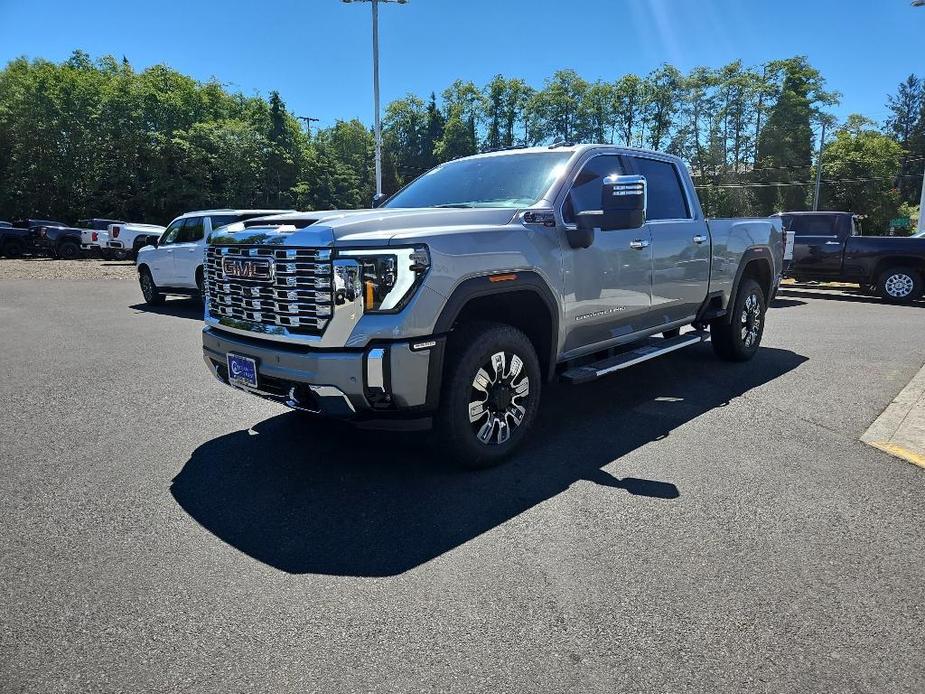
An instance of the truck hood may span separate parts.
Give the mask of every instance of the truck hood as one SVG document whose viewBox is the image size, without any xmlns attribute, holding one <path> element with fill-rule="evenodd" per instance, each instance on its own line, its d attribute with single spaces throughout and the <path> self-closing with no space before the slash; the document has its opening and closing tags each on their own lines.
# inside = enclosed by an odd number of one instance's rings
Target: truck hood
<svg viewBox="0 0 925 694">
<path fill-rule="evenodd" d="M 297 213 L 276 216 L 266 220 L 266 226 L 251 226 L 242 231 L 221 230 L 212 234 L 210 243 L 222 245 L 235 244 L 319 247 L 334 246 L 381 246 L 393 243 L 406 243 L 420 237 L 443 233 L 463 232 L 469 229 L 502 226 L 511 222 L 519 210 L 508 208 L 421 208 L 405 209 L 341 210 Z"/>
</svg>

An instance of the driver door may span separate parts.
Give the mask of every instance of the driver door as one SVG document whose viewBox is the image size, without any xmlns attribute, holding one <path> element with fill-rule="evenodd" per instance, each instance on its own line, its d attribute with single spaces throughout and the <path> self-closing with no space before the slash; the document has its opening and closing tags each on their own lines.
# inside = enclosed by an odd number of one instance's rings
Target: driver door
<svg viewBox="0 0 925 694">
<path fill-rule="evenodd" d="M 154 281 L 157 286 L 164 287 L 173 286 L 174 276 L 174 260 L 175 246 L 185 221 L 184 219 L 178 219 L 171 223 L 161 236 L 157 247 L 151 255 L 148 264 Z"/>
<path fill-rule="evenodd" d="M 196 270 L 203 264 L 204 256 L 204 246 L 203 241 L 208 230 L 206 228 L 207 218 L 201 217 L 191 217 L 186 219 L 184 226 L 174 247 L 174 273 L 173 286 L 188 288 L 196 287 Z"/>
<path fill-rule="evenodd" d="M 647 226 L 635 229 L 597 231 L 591 247 L 573 250 L 563 239 L 563 270 L 565 338 L 564 352 L 566 357 L 587 353 L 618 342 L 619 338 L 649 327 L 651 315 L 652 240 Z M 583 163 L 562 205 L 562 218 L 567 227 L 574 227 L 576 212 L 600 209 L 603 179 L 612 174 L 622 175 L 628 172 L 624 157 L 614 154 L 596 154 Z"/>
</svg>

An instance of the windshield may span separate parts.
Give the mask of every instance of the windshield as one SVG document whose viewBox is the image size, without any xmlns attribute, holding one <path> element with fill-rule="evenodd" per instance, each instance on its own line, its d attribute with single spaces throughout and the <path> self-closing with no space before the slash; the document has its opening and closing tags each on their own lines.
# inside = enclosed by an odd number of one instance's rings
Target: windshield
<svg viewBox="0 0 925 694">
<path fill-rule="evenodd" d="M 561 174 L 572 153 L 560 151 L 502 155 L 466 159 L 443 164 L 420 176 L 386 202 L 384 206 L 392 208 L 457 207 L 519 208 L 533 205 L 542 197 L 556 177 Z"/>
</svg>

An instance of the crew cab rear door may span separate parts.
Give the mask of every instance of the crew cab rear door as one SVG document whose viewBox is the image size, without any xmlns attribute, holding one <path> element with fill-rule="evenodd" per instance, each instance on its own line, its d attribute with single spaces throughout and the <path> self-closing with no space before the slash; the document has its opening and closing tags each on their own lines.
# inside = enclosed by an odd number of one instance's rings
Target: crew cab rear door
<svg viewBox="0 0 925 694">
<path fill-rule="evenodd" d="M 646 226 L 650 233 L 652 245 L 652 303 L 653 325 L 666 324 L 694 317 L 705 300 L 708 290 L 710 274 L 711 243 L 709 230 L 704 219 L 696 219 L 693 205 L 688 197 L 681 172 L 673 161 L 649 156 L 630 154 L 626 158 L 634 173 L 645 177 L 647 182 L 647 199 Z"/>
</svg>

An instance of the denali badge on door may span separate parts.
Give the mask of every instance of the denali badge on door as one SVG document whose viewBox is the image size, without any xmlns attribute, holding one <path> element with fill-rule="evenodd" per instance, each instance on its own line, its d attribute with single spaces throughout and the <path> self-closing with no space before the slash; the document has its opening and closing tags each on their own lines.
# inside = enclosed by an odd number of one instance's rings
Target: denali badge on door
<svg viewBox="0 0 925 694">
<path fill-rule="evenodd" d="M 252 388 L 257 388 L 257 378 L 256 361 L 251 358 L 227 353 L 228 376 L 229 384 L 236 386 L 242 386 Z"/>
<path fill-rule="evenodd" d="M 271 280 L 274 275 L 274 262 L 268 258 L 235 258 L 226 256 L 222 258 L 222 270 L 225 277 L 252 280 Z"/>
</svg>

